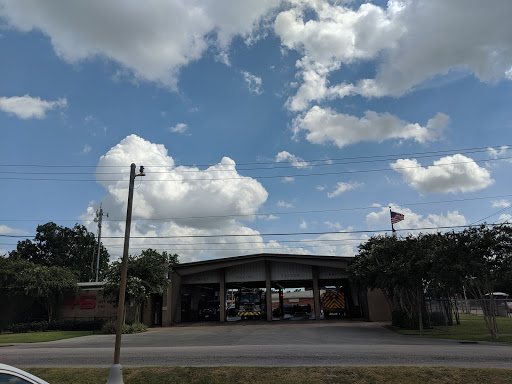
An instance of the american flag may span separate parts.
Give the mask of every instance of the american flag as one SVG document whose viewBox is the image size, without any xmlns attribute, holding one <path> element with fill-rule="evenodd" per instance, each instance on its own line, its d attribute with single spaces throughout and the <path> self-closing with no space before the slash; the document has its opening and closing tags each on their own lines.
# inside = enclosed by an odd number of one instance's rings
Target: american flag
<svg viewBox="0 0 512 384">
<path fill-rule="evenodd" d="M 394 224 L 395 224 L 403 220 L 404 220 L 404 215 L 401 213 L 390 211 L 391 213 L 391 223 Z"/>
</svg>

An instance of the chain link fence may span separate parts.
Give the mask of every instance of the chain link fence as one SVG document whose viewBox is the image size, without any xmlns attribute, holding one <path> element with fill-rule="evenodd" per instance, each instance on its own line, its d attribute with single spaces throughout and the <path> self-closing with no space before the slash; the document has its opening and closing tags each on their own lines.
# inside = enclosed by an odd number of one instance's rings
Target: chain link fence
<svg viewBox="0 0 512 384">
<path fill-rule="evenodd" d="M 484 301 L 473 299 L 452 299 L 450 303 L 447 303 L 446 300 L 430 300 L 426 301 L 427 310 L 429 314 L 438 313 L 445 313 L 449 304 L 451 304 L 452 311 L 462 314 L 467 314 L 483 316 L 484 314 L 484 310 L 483 305 L 487 306 L 487 308 L 490 308 L 490 300 L 484 300 Z M 497 317 L 512 317 L 512 299 L 495 299 L 494 301 L 495 313 Z"/>
</svg>

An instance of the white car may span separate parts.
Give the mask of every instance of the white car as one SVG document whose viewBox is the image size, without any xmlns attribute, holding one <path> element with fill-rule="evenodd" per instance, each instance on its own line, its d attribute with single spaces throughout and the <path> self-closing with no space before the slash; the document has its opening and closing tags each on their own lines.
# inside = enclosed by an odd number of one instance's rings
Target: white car
<svg viewBox="0 0 512 384">
<path fill-rule="evenodd" d="M 7 365 L 0 363 L 0 384 L 49 384 L 49 383 L 29 373 L 17 368 Z"/>
</svg>

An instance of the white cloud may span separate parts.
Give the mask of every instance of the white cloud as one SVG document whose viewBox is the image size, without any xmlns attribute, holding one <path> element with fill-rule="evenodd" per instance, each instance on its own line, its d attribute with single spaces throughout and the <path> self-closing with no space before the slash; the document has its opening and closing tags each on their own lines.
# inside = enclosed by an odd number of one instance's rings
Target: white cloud
<svg viewBox="0 0 512 384">
<path fill-rule="evenodd" d="M 494 182 L 490 174 L 486 169 L 481 167 L 471 159 L 460 154 L 444 157 L 434 162 L 434 165 L 423 168 L 416 159 L 400 159 L 395 162 L 390 164 L 392 168 L 401 174 L 410 185 L 422 193 L 444 193 L 471 192 L 483 189 L 490 185 Z"/>
<path fill-rule="evenodd" d="M 313 253 L 317 255 L 346 256 L 350 257 L 354 256 L 358 253 L 357 248 L 358 245 L 365 240 L 356 237 L 350 233 L 342 233 L 353 231 L 353 227 L 350 227 L 343 229 L 339 223 L 329 223 L 331 228 L 335 231 L 339 231 L 341 233 L 332 233 L 321 235 L 313 239 L 304 240 L 304 243 L 310 245 Z"/>
<path fill-rule="evenodd" d="M 285 202 L 286 201 L 281 200 L 277 202 L 277 206 L 281 208 L 293 208 L 293 204 Z"/>
<path fill-rule="evenodd" d="M 105 236 L 124 236 L 124 221 L 114 221 L 118 218 L 124 218 L 126 211 L 129 164 L 133 162 L 138 166 L 145 165 L 145 177 L 137 177 L 134 195 L 132 237 L 142 236 L 144 239 L 134 239 L 133 247 L 150 247 L 172 251 L 173 247 L 164 247 L 166 243 L 185 243 L 191 245 L 179 246 L 185 251 L 177 252 L 190 262 L 195 257 L 205 256 L 200 247 L 208 249 L 213 247 L 204 245 L 213 240 L 206 238 L 162 239 L 151 239 L 150 236 L 192 236 L 228 234 L 255 235 L 249 238 L 239 237 L 220 238 L 218 242 L 227 242 L 233 249 L 233 254 L 243 254 L 244 240 L 258 241 L 255 246 L 257 250 L 265 249 L 267 245 L 259 235 L 259 232 L 245 226 L 240 220 L 252 220 L 261 206 L 266 201 L 268 193 L 257 180 L 239 175 L 234 161 L 225 157 L 217 164 L 204 169 L 176 165 L 163 145 L 151 143 L 135 135 L 131 135 L 109 150 L 98 162 L 97 180 L 108 193 L 102 200 L 104 211 L 109 213 L 111 220 L 104 222 Z M 105 167 L 119 167 L 119 182 L 111 181 L 112 177 L 100 175 L 101 170 Z M 92 221 L 97 203 L 91 203 L 83 218 L 91 227 L 96 227 Z M 209 255 L 222 256 L 222 251 L 211 251 Z M 217 245 L 216 248 L 225 248 L 229 245 Z M 119 253 L 122 249 L 112 248 Z M 123 244 L 120 238 L 118 244 Z"/>
<path fill-rule="evenodd" d="M 505 222 L 510 223 L 512 218 L 512 215 L 508 214 L 502 214 L 501 216 L 500 214 L 498 221 L 502 223 Z"/>
<path fill-rule="evenodd" d="M 58 108 L 66 107 L 67 103 L 67 99 L 63 98 L 53 101 L 47 101 L 32 97 L 27 94 L 23 96 L 4 97 L 0 97 L 0 110 L 10 114 L 13 114 L 22 119 L 30 119 L 34 118 L 39 119 L 44 119 L 46 116 L 46 112 Z"/>
<path fill-rule="evenodd" d="M 179 69 L 194 61 L 200 59 L 209 47 L 214 47 L 220 56 L 225 55 L 233 37 L 239 35 L 246 39 L 251 37 L 262 19 L 270 10 L 279 5 L 271 0 L 252 1 L 248 0 L 221 0 L 213 2 L 201 1 L 172 0 L 164 2 L 156 0 L 150 0 L 146 2 L 128 2 L 121 0 L 107 1 L 93 0 L 85 2 L 43 2 L 36 0 L 13 2 L 2 0 L 0 4 L 0 17 L 4 17 L 9 25 L 23 31 L 38 29 L 48 36 L 55 51 L 63 60 L 72 63 L 97 57 L 104 57 L 114 61 L 121 66 L 121 72 L 127 68 L 136 78 L 158 83 L 171 88 L 176 88 Z"/>
<path fill-rule="evenodd" d="M 83 154 L 85 154 L 91 152 L 92 148 L 92 147 L 86 144 L 83 146 L 82 153 Z"/>
<path fill-rule="evenodd" d="M 338 230 L 338 231 L 342 229 L 342 225 L 338 222 L 333 222 L 327 221 L 323 223 L 328 226 L 330 229 L 331 230 Z"/>
<path fill-rule="evenodd" d="M 501 199 L 503 200 L 496 200 L 491 203 L 492 208 L 506 208 L 510 206 L 512 204 L 507 200 Z"/>
<path fill-rule="evenodd" d="M 0 225 L 0 234 L 5 234 L 3 235 L 10 234 L 27 234 L 29 233 L 20 229 L 13 228 L 5 225 Z"/>
<path fill-rule="evenodd" d="M 325 185 L 319 185 L 315 187 L 318 191 L 323 191 L 328 187 Z"/>
<path fill-rule="evenodd" d="M 307 222 L 303 219 L 300 223 L 299 225 L 300 229 L 307 229 Z"/>
<path fill-rule="evenodd" d="M 407 123 L 402 121 L 397 117 L 388 113 L 379 114 L 372 111 L 366 111 L 364 117 L 360 118 L 350 115 L 338 113 L 329 108 L 322 108 L 314 105 L 304 116 L 297 117 L 294 121 L 294 135 L 296 139 L 301 131 L 306 131 L 306 138 L 310 143 L 319 144 L 333 143 L 341 148 L 345 146 L 364 141 L 372 141 L 381 142 L 387 140 L 412 140 L 423 144 L 441 139 L 444 131 L 449 123 L 449 116 L 439 113 L 428 121 L 425 127 L 415 123 Z"/>
<path fill-rule="evenodd" d="M 286 176 L 287 177 L 282 177 L 281 180 L 282 183 L 293 183 L 295 182 L 295 178 L 294 177 Z"/>
<path fill-rule="evenodd" d="M 250 93 L 259 95 L 263 93 L 262 86 L 262 79 L 246 71 L 241 71 L 242 76 L 243 75 L 245 83 Z"/>
<path fill-rule="evenodd" d="M 188 125 L 184 123 L 179 123 L 172 127 L 169 128 L 171 132 L 176 133 L 181 133 L 181 134 L 185 133 L 188 129 Z"/>
<path fill-rule="evenodd" d="M 393 211 L 404 214 L 404 220 L 393 225 L 395 229 L 407 228 L 428 228 L 447 227 L 462 226 L 467 224 L 466 218 L 457 211 L 449 211 L 444 214 L 428 214 L 425 218 L 424 215 L 418 214 L 409 209 L 390 203 L 389 205 Z M 369 213 L 366 217 L 366 223 L 371 227 L 386 230 L 387 227 L 391 231 L 390 211 L 388 206 L 384 207 L 381 207 L 379 211 Z M 435 229 L 429 230 L 425 230 L 423 229 L 422 232 L 435 232 Z"/>
<path fill-rule="evenodd" d="M 310 166 L 309 163 L 305 161 L 301 158 L 294 155 L 286 151 L 280 151 L 276 156 L 275 162 L 285 162 L 290 163 L 293 167 L 300 168 L 305 168 Z"/>
<path fill-rule="evenodd" d="M 362 184 L 354 182 L 352 183 L 338 182 L 336 186 L 336 189 L 332 192 L 328 192 L 327 194 L 328 198 L 333 198 L 347 191 L 349 191 L 357 188 L 361 186 L 362 186 Z"/>
<path fill-rule="evenodd" d="M 289 0 L 290 8 L 281 12 L 275 20 L 274 29 L 284 48 L 299 52 L 303 57 L 298 64 L 298 77 L 302 79 L 302 84 L 295 95 L 288 100 L 287 106 L 293 110 L 305 110 L 310 102 L 356 94 L 367 97 L 400 96 L 428 80 L 455 71 L 474 75 L 483 82 L 491 82 L 505 78 L 512 78 L 512 43 L 508 37 L 512 34 L 512 25 L 507 21 L 512 9 L 512 3 L 505 1 L 494 2 L 492 7 L 478 0 L 418 0 L 388 1 L 386 8 L 368 3 L 361 4 L 357 9 L 350 5 L 319 0 L 311 1 Z M 375 78 L 362 79 L 352 84 L 330 84 L 327 78 L 344 64 L 363 61 L 377 60 L 377 73 Z"/>
<path fill-rule="evenodd" d="M 509 147 L 507 146 L 502 146 L 498 149 L 489 147 L 488 150 L 489 156 L 490 156 L 494 159 L 507 155 L 507 154 Z"/>
</svg>

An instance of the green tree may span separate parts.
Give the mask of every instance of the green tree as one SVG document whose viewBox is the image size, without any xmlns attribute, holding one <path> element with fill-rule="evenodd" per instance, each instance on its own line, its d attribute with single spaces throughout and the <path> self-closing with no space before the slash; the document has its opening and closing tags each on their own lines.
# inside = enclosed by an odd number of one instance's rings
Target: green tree
<svg viewBox="0 0 512 384">
<path fill-rule="evenodd" d="M 423 331 L 424 299 L 423 292 L 431 278 L 429 274 L 431 262 L 431 258 L 425 254 L 428 246 L 426 237 L 422 236 L 417 237 L 409 236 L 397 239 L 389 236 L 375 236 L 359 247 L 359 253 L 351 264 L 350 271 L 353 281 L 359 286 L 372 289 L 381 289 L 384 293 L 395 312 L 409 319 L 409 326 L 415 325 Z"/>
<path fill-rule="evenodd" d="M 37 232 L 34 240 L 26 240 L 18 242 L 17 248 L 9 253 L 9 257 L 14 259 L 30 261 L 45 266 L 56 266 L 68 268 L 75 274 L 78 280 L 83 282 L 95 280 L 95 273 L 98 244 L 94 234 L 88 231 L 85 226 L 77 224 L 72 228 L 59 226 L 52 222 L 37 226 Z M 100 277 L 102 277 L 107 269 L 109 257 L 108 251 L 101 245 L 100 252 Z"/>
<path fill-rule="evenodd" d="M 59 301 L 65 292 L 73 291 L 77 292 L 78 288 L 76 276 L 69 270 L 65 268 L 53 266 L 50 267 L 36 264 L 29 261 L 3 258 L 0 258 L 0 285 L 11 300 L 21 296 L 26 296 L 38 299 L 43 304 L 46 309 L 49 321 L 54 319 Z"/>
<path fill-rule="evenodd" d="M 136 316 L 138 320 L 142 307 L 151 293 L 157 293 L 161 294 L 168 285 L 168 277 L 169 265 L 178 263 L 178 254 L 171 255 L 165 252 L 160 253 L 152 248 L 142 251 L 140 255 L 128 257 L 127 272 L 127 286 L 125 300 L 127 302 L 133 302 L 137 307 Z M 121 260 L 112 263 L 109 268 L 106 274 L 106 282 L 103 288 L 103 295 L 110 303 L 117 305 L 119 296 L 121 271 Z"/>
<path fill-rule="evenodd" d="M 507 225 L 493 226 L 484 225 L 478 227 L 474 227 L 467 229 L 460 234 L 459 242 L 460 244 L 460 252 L 464 254 L 465 258 L 465 285 L 468 290 L 475 298 L 480 300 L 483 309 L 485 321 L 490 333 L 491 337 L 495 339 L 499 338 L 499 332 L 496 320 L 496 308 L 494 298 L 492 294 L 495 290 L 496 284 L 509 276 L 512 266 L 512 227 Z"/>
</svg>

